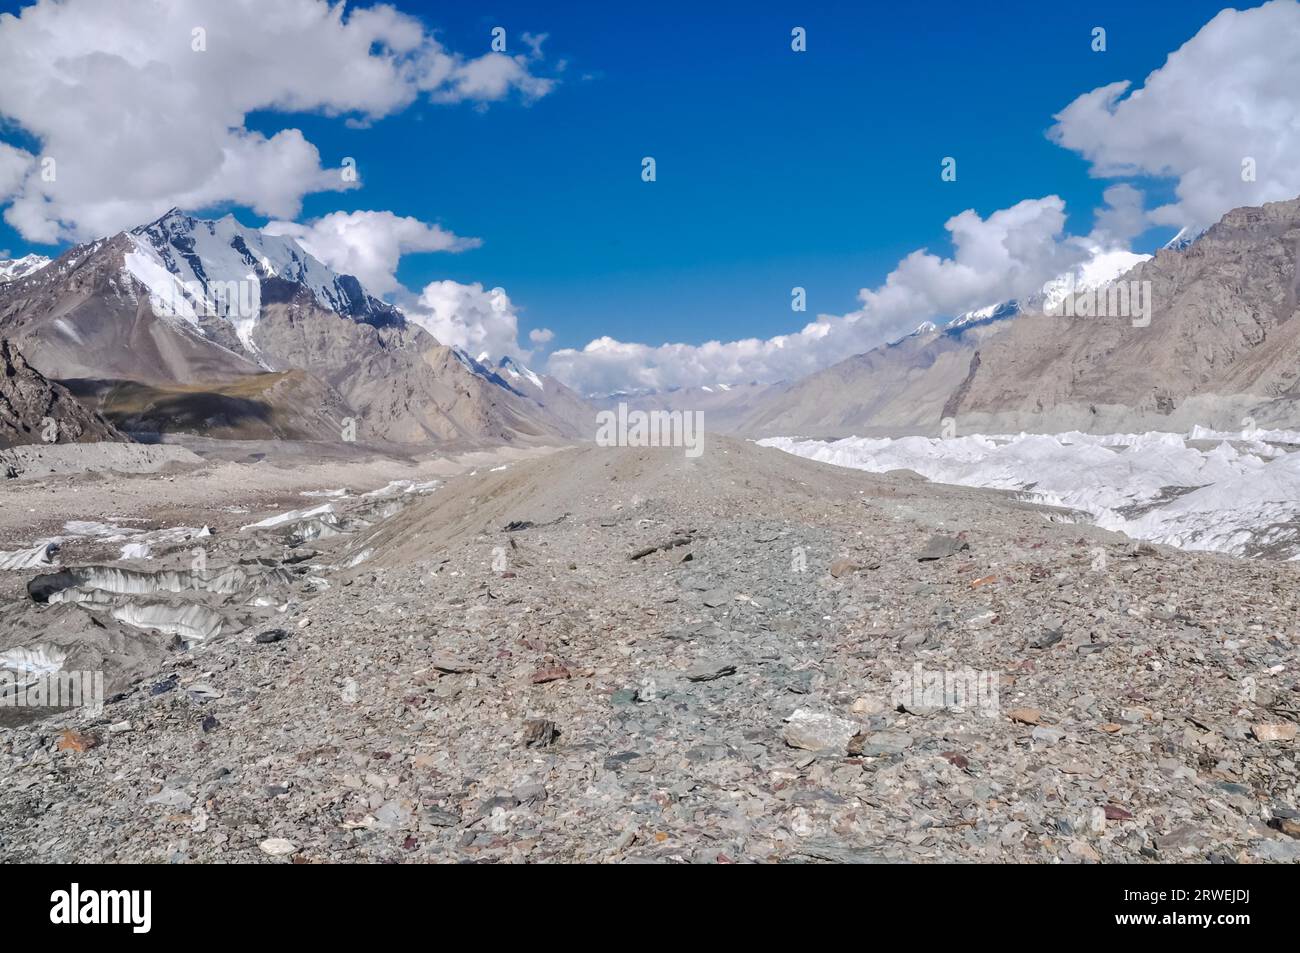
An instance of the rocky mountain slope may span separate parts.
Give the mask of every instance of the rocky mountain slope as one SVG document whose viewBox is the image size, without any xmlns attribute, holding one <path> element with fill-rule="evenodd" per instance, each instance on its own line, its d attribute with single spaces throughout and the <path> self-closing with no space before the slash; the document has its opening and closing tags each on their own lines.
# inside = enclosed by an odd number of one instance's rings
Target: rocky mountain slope
<svg viewBox="0 0 1300 953">
<path fill-rule="evenodd" d="M 1071 317 L 1019 310 L 1008 318 L 932 329 L 854 357 L 780 391 L 760 403 L 738 428 L 747 433 L 834 436 L 855 432 L 940 432 L 942 417 L 952 417 L 959 432 L 1185 430 L 1197 424 L 1222 429 L 1240 429 L 1246 417 L 1263 426 L 1290 426 L 1300 422 L 1300 321 L 1291 320 L 1297 315 L 1297 256 L 1300 245 L 1300 201 L 1295 200 L 1233 211 L 1202 235 L 1175 242 L 1119 276 L 1119 284 L 1138 283 L 1153 304 L 1148 325 L 1140 315 Z"/>
<path fill-rule="evenodd" d="M 126 437 L 100 415 L 87 409 L 64 387 L 48 379 L 32 367 L 9 340 L 0 337 L 0 448 L 39 442 L 70 442 L 125 441 Z"/>
<path fill-rule="evenodd" d="M 15 340 L 33 365 L 126 425 L 145 430 L 185 427 L 210 435 L 338 440 L 352 428 L 359 442 L 492 441 L 579 436 L 574 407 L 582 402 L 556 382 L 545 396 L 514 385 L 469 357 L 444 346 L 389 305 L 367 294 L 353 277 L 335 274 L 289 238 L 266 236 L 233 220 L 205 221 L 173 211 L 146 226 L 72 249 L 51 264 L 0 287 L 0 331 Z"/>
</svg>

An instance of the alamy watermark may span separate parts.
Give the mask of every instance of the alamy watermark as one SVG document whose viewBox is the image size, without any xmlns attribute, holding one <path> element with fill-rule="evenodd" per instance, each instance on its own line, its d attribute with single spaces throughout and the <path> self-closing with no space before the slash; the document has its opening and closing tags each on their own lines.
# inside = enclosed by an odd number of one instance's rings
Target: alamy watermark
<svg viewBox="0 0 1300 953">
<path fill-rule="evenodd" d="M 168 285 L 165 290 L 150 295 L 150 302 L 155 316 L 163 318 L 193 317 L 219 317 L 245 319 L 257 317 L 260 304 L 260 282 L 255 278 L 224 281 L 213 281 L 204 286 L 201 282 L 190 281 Z"/>
<path fill-rule="evenodd" d="M 966 669 L 926 671 L 918 661 L 910 670 L 900 670 L 892 673 L 891 703 L 912 710 L 920 708 L 974 711 L 985 717 L 995 717 L 1000 710 L 999 697 L 1000 674 L 995 671 Z"/>
<path fill-rule="evenodd" d="M 627 404 L 620 402 L 617 406 L 617 411 L 605 410 L 597 413 L 596 445 L 604 447 L 683 447 L 688 458 L 698 457 L 703 453 L 703 411 L 629 410 Z"/>
<path fill-rule="evenodd" d="M 1076 290 L 1075 279 L 1070 276 L 1065 294 L 1044 308 L 1044 314 L 1055 317 L 1115 317 L 1130 318 L 1132 327 L 1146 327 L 1150 325 L 1152 314 L 1152 283 L 1148 281 L 1115 281 L 1100 287 L 1093 287 Z"/>
<path fill-rule="evenodd" d="M 102 712 L 104 703 L 104 673 L 100 671 L 17 672 L 9 669 L 0 669 L 0 708 L 36 708 L 85 709 L 89 714 L 96 715 Z"/>
</svg>

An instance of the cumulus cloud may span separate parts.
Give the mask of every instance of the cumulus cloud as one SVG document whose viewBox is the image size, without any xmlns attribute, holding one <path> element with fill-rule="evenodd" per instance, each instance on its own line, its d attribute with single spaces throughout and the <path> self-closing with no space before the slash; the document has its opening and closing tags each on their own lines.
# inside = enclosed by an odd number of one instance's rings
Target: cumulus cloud
<svg viewBox="0 0 1300 953">
<path fill-rule="evenodd" d="M 1114 248 L 1127 249 L 1132 240 L 1147 230 L 1148 226 L 1144 193 L 1128 183 L 1120 183 L 1109 187 L 1103 192 L 1104 206 L 1095 210 L 1092 238 L 1095 244 L 1107 249 Z"/>
<path fill-rule="evenodd" d="M 296 218 L 304 194 L 356 187 L 356 178 L 343 175 L 340 155 L 324 162 L 317 148 L 292 127 L 267 135 L 245 128 L 248 113 L 319 113 L 365 123 L 399 111 L 423 95 L 439 103 L 485 103 L 516 95 L 528 101 L 549 93 L 555 81 L 535 75 L 537 54 L 464 56 L 446 49 L 420 21 L 386 5 L 350 9 L 321 0 L 221 0 L 65 0 L 39 3 L 0 20 L 0 112 L 40 143 L 40 157 L 54 159 L 53 176 L 27 162 L 14 183 L 15 149 L 0 149 L 0 201 L 10 201 L 4 218 L 30 240 L 44 242 L 93 238 L 147 221 L 173 205 L 193 209 L 233 202 L 272 218 Z"/>
<path fill-rule="evenodd" d="M 1300 88 L 1300 5 L 1293 0 L 1275 0 L 1253 10 L 1223 10 L 1134 89 L 1129 81 L 1113 82 L 1078 97 L 1057 115 L 1049 134 L 1055 142 L 1086 157 L 1096 177 L 1150 176 L 1175 180 L 1176 201 L 1149 212 L 1150 224 L 1197 228 L 1211 224 L 1232 208 L 1297 197 L 1300 192 L 1300 113 L 1297 109 L 1297 92 Z M 1243 180 L 1243 161 L 1254 161 L 1255 181 Z"/>
<path fill-rule="evenodd" d="M 495 359 L 506 355 L 527 361 L 532 354 L 518 345 L 518 315 L 516 307 L 502 288 L 485 289 L 481 283 L 464 284 L 448 279 L 427 284 L 416 301 L 403 309 L 410 320 L 426 329 L 442 344 L 461 348 L 475 358 L 485 353 Z"/>
<path fill-rule="evenodd" d="M 458 252 L 481 246 L 481 239 L 463 238 L 435 224 L 426 224 L 413 217 L 401 217 L 389 211 L 333 212 L 306 224 L 281 221 L 272 221 L 262 230 L 269 234 L 292 236 L 312 255 L 338 272 L 356 276 L 371 294 L 385 296 L 403 289 L 396 277 L 397 265 L 404 254 L 419 252 Z"/>
<path fill-rule="evenodd" d="M 529 340 L 536 345 L 543 346 L 549 343 L 554 337 L 553 331 L 547 328 L 532 329 L 529 333 Z"/>
<path fill-rule="evenodd" d="M 765 339 L 650 346 L 600 337 L 581 350 L 564 348 L 551 354 L 548 371 L 559 379 L 589 395 L 627 389 L 649 389 L 796 378 L 910 332 L 926 319 L 955 316 L 996 302 L 1026 296 L 1089 256 L 1086 242 L 1063 236 L 1065 213 L 1063 201 L 1056 195 L 1022 202 L 983 218 L 970 209 L 947 221 L 954 253 L 946 259 L 921 248 L 904 258 L 879 287 L 860 290 L 861 308 L 843 316 L 821 315 L 798 332 Z"/>
<path fill-rule="evenodd" d="M 25 151 L 0 141 L 0 203 L 17 191 L 34 161 L 34 157 Z"/>
</svg>

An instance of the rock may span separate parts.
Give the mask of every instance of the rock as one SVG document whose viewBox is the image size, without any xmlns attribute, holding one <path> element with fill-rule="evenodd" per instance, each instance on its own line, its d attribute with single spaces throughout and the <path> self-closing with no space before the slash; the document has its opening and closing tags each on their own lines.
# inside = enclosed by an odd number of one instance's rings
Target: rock
<svg viewBox="0 0 1300 953">
<path fill-rule="evenodd" d="M 555 681 L 564 680 L 571 678 L 571 674 L 568 668 L 564 666 L 553 666 L 537 670 L 530 679 L 533 684 L 544 684 Z"/>
<path fill-rule="evenodd" d="M 1255 857 L 1260 860 L 1287 863 L 1294 863 L 1300 861 L 1300 841 L 1281 838 L 1270 837 L 1263 840 L 1254 847 L 1252 852 Z"/>
<path fill-rule="evenodd" d="M 932 536 L 923 549 L 916 557 L 918 561 L 933 561 L 949 557 L 963 551 L 967 551 L 971 548 L 967 542 L 957 537 L 943 534 L 937 534 Z"/>
<path fill-rule="evenodd" d="M 830 714 L 804 709 L 796 709 L 786 721 L 782 736 L 786 743 L 792 747 L 812 751 L 846 754 L 849 743 L 858 732 L 858 726 L 849 720 Z"/>
<path fill-rule="evenodd" d="M 177 788 L 164 788 L 157 793 L 145 798 L 145 803 L 180 809 L 188 809 L 193 802 L 193 796 L 185 791 Z"/>
<path fill-rule="evenodd" d="M 857 572 L 862 567 L 852 559 L 841 557 L 832 562 L 829 570 L 832 577 L 837 578 Z"/>
<path fill-rule="evenodd" d="M 869 757 L 898 754 L 910 747 L 914 742 L 914 737 L 903 732 L 886 730 L 865 734 L 858 734 L 849 742 L 848 754 Z"/>
<path fill-rule="evenodd" d="M 727 662 L 705 662 L 697 665 L 686 671 L 685 676 L 690 682 L 703 682 L 712 681 L 727 676 L 734 675 L 737 669 L 735 664 Z"/>
<path fill-rule="evenodd" d="M 1063 633 L 1059 630 L 1047 630 L 1030 640 L 1029 645 L 1030 649 L 1040 650 L 1048 648 L 1060 642 L 1063 637 Z"/>
<path fill-rule="evenodd" d="M 529 719 L 524 724 L 522 743 L 526 747 L 549 747 L 558 738 L 559 732 L 554 722 L 546 719 Z"/>
<path fill-rule="evenodd" d="M 1055 744 L 1062 740 L 1067 733 L 1063 730 L 1057 727 L 1039 726 L 1034 728 L 1031 734 L 1031 738 L 1036 741 L 1040 741 L 1050 744 Z"/>
<path fill-rule="evenodd" d="M 1202 847 L 1207 841 L 1206 836 L 1197 828 L 1189 824 L 1185 824 L 1176 827 L 1168 833 L 1157 835 L 1154 840 L 1156 848 L 1161 852 Z"/>
<path fill-rule="evenodd" d="M 1041 720 L 1041 714 L 1038 709 L 1029 707 L 1018 707 L 1008 711 L 1007 716 L 1011 721 L 1028 725 L 1038 725 Z"/>
<path fill-rule="evenodd" d="M 728 605 L 734 600 L 730 592 L 724 589 L 713 589 L 706 591 L 702 597 L 703 604 L 707 607 L 714 608 Z"/>
<path fill-rule="evenodd" d="M 1282 833 L 1293 838 L 1300 838 L 1300 819 L 1281 817 L 1275 817 L 1270 821 L 1270 825 Z"/>
<path fill-rule="evenodd" d="M 1262 742 L 1293 741 L 1297 735 L 1297 725 L 1289 722 L 1281 722 L 1277 723 L 1263 723 L 1255 724 L 1251 729 L 1256 739 Z"/>
<path fill-rule="evenodd" d="M 434 670 L 446 674 L 462 674 L 475 671 L 473 665 L 464 659 L 440 653 L 431 660 L 431 666 Z"/>
<path fill-rule="evenodd" d="M 93 733 L 83 733 L 70 729 L 66 729 L 61 733 L 55 749 L 62 751 L 73 751 L 79 753 L 84 753 L 96 747 L 101 743 L 101 739 Z"/>
<path fill-rule="evenodd" d="M 856 715 L 863 715 L 868 716 L 880 714 L 888 709 L 887 703 L 883 699 L 872 697 L 860 697 L 853 702 L 850 710 Z"/>
<path fill-rule="evenodd" d="M 297 849 L 296 845 L 284 838 L 269 838 L 260 842 L 259 847 L 267 855 L 276 857 L 285 856 L 294 853 Z"/>
<path fill-rule="evenodd" d="M 254 638 L 254 642 L 258 644 L 273 644 L 289 637 L 288 630 L 281 628 L 272 628 L 259 633 Z"/>
<path fill-rule="evenodd" d="M 1069 852 L 1076 857 L 1082 860 L 1093 862 L 1099 862 L 1101 858 L 1094 848 L 1085 841 L 1079 840 L 1073 840 L 1069 846 Z"/>
</svg>

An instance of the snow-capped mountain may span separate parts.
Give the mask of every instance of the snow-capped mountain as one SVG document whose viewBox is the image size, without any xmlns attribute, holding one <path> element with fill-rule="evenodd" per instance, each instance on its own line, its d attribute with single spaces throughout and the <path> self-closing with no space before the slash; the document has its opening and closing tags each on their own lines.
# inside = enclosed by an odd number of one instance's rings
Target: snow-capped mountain
<svg viewBox="0 0 1300 953">
<path fill-rule="evenodd" d="M 34 253 L 15 259 L 0 259 L 0 284 L 18 280 L 28 276 L 50 263 L 51 259 Z"/>
<path fill-rule="evenodd" d="M 497 363 L 497 372 L 504 375 L 516 384 L 530 384 L 538 390 L 544 392 L 546 388 L 545 383 L 542 378 L 526 366 L 519 363 L 509 356 L 505 356 Z"/>
<path fill-rule="evenodd" d="M 1162 246 L 1165 249 L 1181 251 L 1189 247 L 1208 231 L 1208 227 L 1195 228 L 1184 226 L 1177 234 Z"/>
<path fill-rule="evenodd" d="M 1133 253 L 1125 250 L 1107 250 L 1093 248 L 1088 259 L 1069 271 L 1045 283 L 1039 291 L 1026 299 L 1000 302 L 958 316 L 943 325 L 947 329 L 960 328 L 971 324 L 988 322 L 1009 318 L 1021 313 L 1049 311 L 1059 305 L 1068 296 L 1079 292 L 1104 288 L 1141 262 L 1149 260 L 1152 256 Z"/>
<path fill-rule="evenodd" d="M 249 354 L 257 353 L 252 338 L 267 293 L 263 283 L 273 278 L 307 288 L 321 305 L 344 316 L 378 325 L 402 321 L 395 308 L 367 294 L 355 277 L 337 274 L 305 251 L 294 239 L 244 227 L 230 214 L 216 221 L 197 219 L 174 208 L 155 221 L 126 233 L 134 248 L 123 259 L 127 272 L 146 287 L 155 310 L 200 326 L 200 316 L 223 317 L 233 325 L 237 337 Z"/>
</svg>

